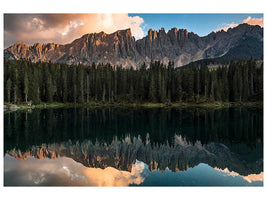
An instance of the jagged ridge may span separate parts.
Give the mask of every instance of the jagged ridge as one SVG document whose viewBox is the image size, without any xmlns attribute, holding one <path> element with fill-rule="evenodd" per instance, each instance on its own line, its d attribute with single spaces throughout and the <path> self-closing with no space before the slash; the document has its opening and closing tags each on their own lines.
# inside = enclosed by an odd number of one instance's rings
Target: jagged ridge
<svg viewBox="0 0 267 200">
<path fill-rule="evenodd" d="M 131 139 L 130 137 L 126 137 L 122 140 L 115 139 L 109 145 L 96 142 L 95 144 L 89 140 L 81 142 L 72 143 L 71 141 L 58 144 L 44 144 L 41 146 L 33 146 L 29 151 L 23 152 L 15 149 L 5 152 L 17 159 L 25 160 L 28 156 L 33 156 L 38 159 L 45 157 L 48 158 L 69 157 L 87 167 L 93 167 L 100 168 L 113 167 L 117 169 L 131 171 L 133 165 L 137 159 L 148 164 L 151 171 L 158 169 L 165 170 L 167 166 L 171 171 L 186 170 L 190 167 L 194 167 L 201 163 L 205 163 L 213 167 L 218 167 L 222 169 L 228 168 L 229 170 L 237 172 L 243 175 L 258 173 L 262 172 L 263 160 L 261 159 L 256 161 L 243 159 L 237 154 L 231 151 L 226 145 L 219 143 L 212 143 L 202 145 L 198 140 L 194 145 L 188 142 L 180 136 L 176 135 L 174 145 L 164 144 L 160 144 L 152 145 L 148 136 L 144 144 L 139 137 Z M 259 147 L 252 151 L 256 152 L 261 149 Z"/>
<path fill-rule="evenodd" d="M 173 28 L 166 33 L 163 27 L 158 31 L 150 29 L 145 37 L 136 41 L 132 35 L 130 29 L 122 30 L 117 31 L 111 34 L 107 34 L 103 32 L 87 34 L 69 44 L 61 45 L 52 43 L 44 44 L 37 43 L 32 46 L 27 46 L 24 42 L 17 43 L 10 47 L 4 50 L 4 58 L 11 60 L 23 58 L 30 59 L 34 62 L 40 61 L 47 61 L 64 63 L 69 64 L 76 64 L 80 63 L 85 65 L 94 63 L 110 63 L 114 65 L 121 65 L 125 67 L 130 66 L 136 67 L 144 62 L 148 63 L 152 60 L 159 60 L 166 64 L 170 61 L 174 61 L 176 67 L 184 65 L 197 60 L 223 56 L 236 47 L 241 46 L 244 41 L 248 38 L 257 46 L 263 43 L 263 29 L 259 26 L 253 26 L 246 24 L 240 24 L 240 25 L 227 31 L 213 32 L 206 36 L 201 37 L 184 29 Z M 252 56 L 261 57 L 261 55 L 250 55 Z"/>
</svg>

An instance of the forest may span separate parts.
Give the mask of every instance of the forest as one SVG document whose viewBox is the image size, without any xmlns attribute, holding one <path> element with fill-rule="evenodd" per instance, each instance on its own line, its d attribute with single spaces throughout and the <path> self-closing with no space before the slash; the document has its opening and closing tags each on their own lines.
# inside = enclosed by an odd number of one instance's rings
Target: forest
<svg viewBox="0 0 267 200">
<path fill-rule="evenodd" d="M 256 60 L 250 59 L 244 62 L 237 62 L 233 61 L 228 65 L 224 65 L 214 68 L 210 68 L 202 63 L 200 66 L 190 65 L 183 68 L 174 68 L 174 62 L 169 62 L 167 66 L 158 61 L 151 61 L 148 67 L 145 63 L 136 69 L 132 68 L 124 68 L 121 66 L 112 66 L 109 64 L 93 64 L 89 66 L 80 65 L 70 65 L 58 63 L 44 62 L 40 62 L 34 63 L 29 60 L 22 59 L 15 61 L 4 60 L 4 101 L 10 103 L 16 103 L 31 102 L 36 105 L 42 102 L 52 103 L 54 102 L 86 104 L 92 102 L 111 103 L 142 103 L 146 102 L 159 103 L 188 102 L 198 103 L 219 101 L 224 102 L 238 102 L 263 101 L 263 63 L 257 64 Z"/>
</svg>

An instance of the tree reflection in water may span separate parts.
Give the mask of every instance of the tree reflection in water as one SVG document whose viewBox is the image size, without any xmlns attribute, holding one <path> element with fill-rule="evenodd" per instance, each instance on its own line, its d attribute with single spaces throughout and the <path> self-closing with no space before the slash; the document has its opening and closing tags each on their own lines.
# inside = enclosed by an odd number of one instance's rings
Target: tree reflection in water
<svg viewBox="0 0 267 200">
<path fill-rule="evenodd" d="M 200 166 L 204 163 L 222 173 L 226 173 L 225 169 L 238 175 L 246 177 L 252 174 L 261 174 L 263 167 L 263 149 L 262 145 L 263 129 L 263 109 L 251 108 L 203 109 L 197 108 L 157 109 L 113 108 L 97 109 L 75 108 L 35 110 L 29 112 L 21 112 L 5 113 L 4 118 L 5 125 L 4 130 L 4 145 L 6 153 L 18 159 L 26 159 L 29 155 L 39 159 L 44 157 L 48 158 L 69 157 L 89 168 L 96 168 L 105 169 L 109 167 L 131 173 L 136 160 L 146 163 L 148 171 L 159 171 L 171 170 L 172 172 L 183 171 Z M 128 184 L 139 184 L 135 182 Z"/>
</svg>

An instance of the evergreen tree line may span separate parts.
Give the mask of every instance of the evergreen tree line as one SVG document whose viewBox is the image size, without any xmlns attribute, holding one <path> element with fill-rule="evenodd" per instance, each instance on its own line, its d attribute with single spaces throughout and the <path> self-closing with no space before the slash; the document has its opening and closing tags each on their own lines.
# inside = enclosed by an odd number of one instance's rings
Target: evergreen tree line
<svg viewBox="0 0 267 200">
<path fill-rule="evenodd" d="M 205 64 L 198 67 L 193 65 L 180 69 L 174 67 L 174 63 L 170 61 L 167 66 L 157 61 L 152 61 L 149 68 L 144 64 L 137 69 L 129 68 L 124 68 L 120 66 L 112 66 L 109 64 L 92 64 L 91 66 L 77 65 L 71 65 L 47 62 L 41 62 L 33 63 L 29 60 L 22 59 L 15 61 L 4 61 L 4 102 L 17 103 L 32 101 L 34 105 L 43 102 L 64 102 L 80 103 L 99 102 L 107 103 L 122 102 L 136 103 L 141 102 L 165 103 L 168 102 L 194 102 L 196 103 L 218 101 L 229 102 L 243 102 L 259 100 L 262 101 L 263 91 L 263 64 L 256 66 L 256 61 L 251 59 L 245 62 L 232 62 L 227 66 L 223 66 L 216 68 L 208 68 Z"/>
</svg>

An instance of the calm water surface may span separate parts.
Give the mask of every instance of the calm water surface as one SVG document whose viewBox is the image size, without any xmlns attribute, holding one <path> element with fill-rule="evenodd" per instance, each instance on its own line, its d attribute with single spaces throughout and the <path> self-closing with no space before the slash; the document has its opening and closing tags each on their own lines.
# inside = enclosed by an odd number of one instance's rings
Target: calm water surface
<svg viewBox="0 0 267 200">
<path fill-rule="evenodd" d="M 170 109 L 162 108 L 145 109 L 137 108 L 108 108 L 100 109 L 78 108 L 64 108 L 60 109 L 51 109 L 24 111 L 18 111 L 4 114 L 4 185 L 9 186 L 19 185 L 24 186 L 131 186 L 263 186 L 263 110 L 258 108 L 203 109 L 199 108 L 174 108 Z"/>
</svg>

